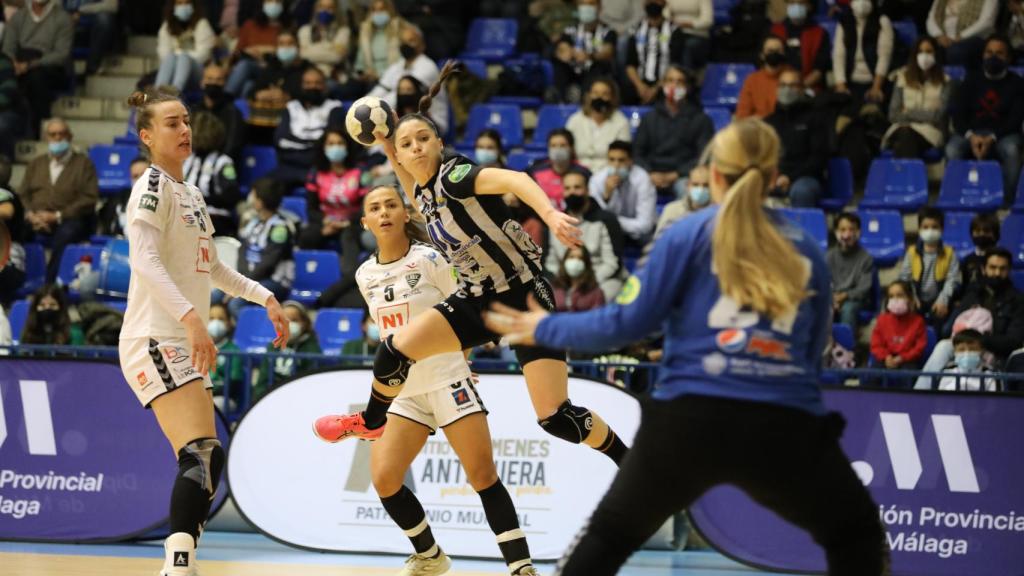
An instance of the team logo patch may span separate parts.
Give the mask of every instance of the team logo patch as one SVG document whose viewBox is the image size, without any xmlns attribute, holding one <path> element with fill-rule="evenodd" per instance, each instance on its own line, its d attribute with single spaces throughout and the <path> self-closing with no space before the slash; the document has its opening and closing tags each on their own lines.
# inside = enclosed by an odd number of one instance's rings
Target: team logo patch
<svg viewBox="0 0 1024 576">
<path fill-rule="evenodd" d="M 158 206 L 159 200 L 157 196 L 150 194 L 143 194 L 140 199 L 139 208 L 155 212 Z"/>
<path fill-rule="evenodd" d="M 628 305 L 635 301 L 640 294 L 641 284 L 639 278 L 634 275 L 629 277 L 615 301 L 621 305 Z"/>
<path fill-rule="evenodd" d="M 183 552 L 179 551 L 175 552 L 174 559 L 174 567 L 188 567 L 189 563 L 189 552 Z"/>
<path fill-rule="evenodd" d="M 277 243 L 284 243 L 288 238 L 288 231 L 286 226 L 282 225 L 278 225 L 273 227 L 270 234 L 270 238 L 272 242 Z"/>
<path fill-rule="evenodd" d="M 221 173 L 224 178 L 230 180 L 236 180 L 237 176 L 236 170 L 233 164 L 228 164 L 230 165 L 225 166 Z"/>
<path fill-rule="evenodd" d="M 747 340 L 747 335 L 744 330 L 736 329 L 727 329 L 719 332 L 716 337 L 716 343 L 719 349 L 726 353 L 731 354 L 737 353 L 743 350 Z"/>
<path fill-rule="evenodd" d="M 144 371 L 142 371 L 137 374 L 137 381 L 140 387 L 145 387 L 149 383 L 146 375 Z"/>
<path fill-rule="evenodd" d="M 406 275 L 405 279 L 410 288 L 415 288 L 420 280 L 422 275 L 419 273 L 414 273 Z"/>
<path fill-rule="evenodd" d="M 471 400 L 469 396 L 468 392 L 465 388 L 461 388 L 451 393 L 454 400 L 457 406 L 461 406 L 470 403 Z"/>
<path fill-rule="evenodd" d="M 448 179 L 453 183 L 457 183 L 463 180 L 465 176 L 469 173 L 473 166 L 469 164 L 462 164 L 453 169 L 448 175 Z"/>
</svg>

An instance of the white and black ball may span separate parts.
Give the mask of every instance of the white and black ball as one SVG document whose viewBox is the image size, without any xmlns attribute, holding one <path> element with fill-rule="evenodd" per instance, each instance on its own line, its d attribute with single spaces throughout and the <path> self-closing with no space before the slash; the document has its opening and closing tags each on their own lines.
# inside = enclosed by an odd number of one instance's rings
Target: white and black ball
<svg viewBox="0 0 1024 576">
<path fill-rule="evenodd" d="M 395 122 L 393 110 L 387 102 L 380 98 L 372 96 L 366 96 L 354 102 L 349 109 L 346 115 L 346 128 L 350 136 L 356 141 L 365 146 L 372 146 L 378 142 L 378 133 L 390 139 L 395 127 Z"/>
</svg>

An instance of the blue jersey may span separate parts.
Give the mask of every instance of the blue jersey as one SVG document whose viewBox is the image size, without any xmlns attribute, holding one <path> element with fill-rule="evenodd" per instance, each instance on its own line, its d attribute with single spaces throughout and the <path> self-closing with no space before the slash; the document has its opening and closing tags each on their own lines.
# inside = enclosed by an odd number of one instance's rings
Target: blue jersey
<svg viewBox="0 0 1024 576">
<path fill-rule="evenodd" d="M 786 405 L 819 414 L 824 413 L 819 387 L 821 359 L 831 328 L 832 302 L 830 274 L 817 241 L 773 210 L 767 213 L 778 230 L 792 241 L 810 268 L 809 295 L 789 317 L 771 319 L 739 307 L 733 299 L 722 294 L 712 267 L 712 234 L 718 209 L 713 205 L 676 223 L 657 241 L 645 269 L 629 280 L 613 305 L 582 313 L 552 315 L 541 322 L 535 334 L 539 346 L 584 350 L 604 350 L 617 348 L 662 329 L 665 334 L 663 365 L 652 396 L 667 401 L 686 393 Z"/>
</svg>

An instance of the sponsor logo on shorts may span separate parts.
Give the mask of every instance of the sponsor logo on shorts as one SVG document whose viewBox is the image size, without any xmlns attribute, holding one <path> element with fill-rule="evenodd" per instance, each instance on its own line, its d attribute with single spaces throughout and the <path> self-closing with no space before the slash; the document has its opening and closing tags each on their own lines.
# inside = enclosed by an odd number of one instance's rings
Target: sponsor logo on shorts
<svg viewBox="0 0 1024 576">
<path fill-rule="evenodd" d="M 465 388 L 461 388 L 456 390 L 451 393 L 454 400 L 457 406 L 462 406 L 470 403 L 471 399 L 468 392 Z"/>
<path fill-rule="evenodd" d="M 159 200 L 157 196 L 150 194 L 143 194 L 140 199 L 139 208 L 155 212 L 158 206 Z"/>
<path fill-rule="evenodd" d="M 173 364 L 179 364 L 188 361 L 190 358 L 188 351 L 184 348 L 179 346 L 166 346 L 161 347 L 161 351 L 166 359 Z"/>
<path fill-rule="evenodd" d="M 149 386 L 152 385 L 152 381 L 146 375 L 145 371 L 141 371 L 136 375 L 137 382 L 139 386 L 143 390 Z"/>
<path fill-rule="evenodd" d="M 719 332 L 716 337 L 716 343 L 719 349 L 728 354 L 734 354 L 742 351 L 747 341 L 747 335 L 745 331 L 740 329 L 727 329 Z"/>
</svg>

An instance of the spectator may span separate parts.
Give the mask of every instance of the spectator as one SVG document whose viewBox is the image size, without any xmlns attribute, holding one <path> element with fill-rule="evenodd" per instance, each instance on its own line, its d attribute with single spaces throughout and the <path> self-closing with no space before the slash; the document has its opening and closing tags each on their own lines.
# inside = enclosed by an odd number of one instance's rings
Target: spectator
<svg viewBox="0 0 1024 576">
<path fill-rule="evenodd" d="M 659 217 L 653 238 L 644 249 L 644 257 L 640 262 L 640 266 L 644 265 L 647 256 L 653 248 L 653 244 L 667 228 L 687 215 L 705 208 L 711 203 L 710 184 L 710 173 L 707 166 L 699 165 L 692 168 L 680 187 L 683 191 L 677 199 L 665 205 Z"/>
<path fill-rule="evenodd" d="M 1024 80 L 1009 70 L 1011 53 L 1009 41 L 1003 36 L 993 35 L 985 44 L 982 70 L 980 74 L 972 69 L 954 97 L 951 114 L 954 133 L 946 144 L 946 157 L 951 160 L 971 157 L 975 159 L 998 159 L 1002 166 L 1004 182 L 1004 193 L 1007 205 L 1012 203 L 1021 166 L 1022 141 L 1021 126 L 1024 119 Z"/>
<path fill-rule="evenodd" d="M 368 89 L 376 84 L 385 70 L 401 59 L 400 44 L 400 32 L 406 25 L 405 21 L 398 15 L 391 0 L 374 0 L 371 4 L 366 16 L 361 24 L 358 37 L 359 47 L 356 58 L 355 68 L 359 79 Z"/>
<path fill-rule="evenodd" d="M 892 149 L 896 158 L 920 158 L 927 149 L 943 147 L 948 123 L 947 113 L 952 91 L 952 83 L 943 70 L 942 53 L 937 48 L 934 40 L 923 36 L 915 44 L 906 66 L 896 73 L 895 84 L 889 110 L 889 120 L 892 124 L 883 139 L 882 148 Z"/>
<path fill-rule="evenodd" d="M 554 290 L 556 310 L 562 312 L 579 312 L 601 307 L 605 302 L 605 296 L 597 282 L 587 249 L 581 246 L 568 249 L 560 263 Z"/>
<path fill-rule="evenodd" d="M 235 320 L 226 306 L 220 303 L 213 303 L 210 307 L 210 319 L 207 326 L 209 335 L 217 348 L 218 353 L 215 365 L 211 371 L 210 375 L 213 385 L 213 395 L 218 396 L 224 396 L 224 392 L 227 388 L 231 394 L 230 400 L 237 403 L 242 395 L 242 388 L 245 384 L 244 375 L 243 359 L 237 356 L 232 356 L 221 354 L 223 352 L 240 352 L 239 347 L 233 342 L 233 335 L 235 328 Z"/>
<path fill-rule="evenodd" d="M 614 141 L 629 141 L 631 137 L 629 123 L 625 116 L 618 110 L 619 104 L 618 90 L 614 81 L 604 78 L 598 78 L 591 83 L 582 108 L 571 115 L 566 124 L 566 128 L 572 133 L 576 144 L 576 151 L 579 161 L 591 171 L 596 172 L 606 165 L 609 145 Z"/>
<path fill-rule="evenodd" d="M 0 154 L 10 158 L 15 158 L 15 143 L 22 134 L 25 125 L 22 98 L 18 88 L 18 80 L 13 61 L 4 54 L 0 53 Z"/>
<path fill-rule="evenodd" d="M 983 213 L 975 216 L 970 223 L 970 233 L 975 247 L 974 251 L 963 258 L 961 265 L 963 280 L 962 292 L 966 293 L 970 290 L 972 285 L 982 280 L 984 276 L 985 260 L 989 251 L 995 248 L 1000 238 L 1000 223 L 995 213 Z"/>
<path fill-rule="evenodd" d="M 375 355 L 381 341 L 380 331 L 368 309 L 364 308 L 361 330 L 362 334 L 360 338 L 350 340 L 345 342 L 341 351 L 341 356 L 356 356 L 371 357 Z M 372 357 L 367 365 L 372 366 Z"/>
<path fill-rule="evenodd" d="M 12 242 L 9 248 L 10 252 L 6 264 L 0 267 L 0 307 L 7 305 L 16 298 L 18 290 L 22 287 L 26 278 L 26 258 L 25 251 L 21 243 L 24 235 L 25 221 L 24 210 L 19 197 L 9 189 L 9 181 L 11 173 L 11 162 L 9 158 L 0 155 L 0 224 L 6 228 Z"/>
<path fill-rule="evenodd" d="M 439 70 L 437 64 L 425 54 L 425 44 L 422 32 L 413 26 L 407 25 L 402 28 L 400 34 L 401 44 L 399 48 L 402 57 L 384 71 L 377 84 L 368 94 L 383 98 L 394 107 L 397 103 L 397 88 L 402 77 L 411 75 L 425 86 L 431 86 L 439 77 Z M 429 113 L 443 134 L 447 131 L 449 124 L 448 99 L 447 90 L 442 90 L 433 100 Z"/>
<path fill-rule="evenodd" d="M 271 382 L 270 372 L 273 372 L 273 385 L 280 385 L 284 380 L 312 369 L 317 365 L 315 360 L 293 358 L 292 354 L 322 354 L 318 339 L 309 315 L 304 305 L 294 300 L 289 300 L 281 304 L 289 321 L 290 337 L 285 347 L 279 350 L 274 348 L 273 344 L 268 344 L 267 352 L 276 354 L 272 360 L 265 360 L 262 365 L 259 378 L 253 392 L 253 401 L 268 393 Z"/>
<path fill-rule="evenodd" d="M 888 369 L 915 369 L 919 367 L 927 344 L 927 332 L 924 319 L 919 312 L 918 300 L 914 297 L 911 285 L 907 281 L 898 280 L 889 285 L 886 291 L 884 310 L 879 316 L 871 336 L 871 353 L 874 361 Z"/>
<path fill-rule="evenodd" d="M 69 312 L 69 305 L 63 289 L 49 282 L 30 296 L 27 317 L 20 338 L 20 344 L 29 345 L 79 346 L 85 343 L 84 335 L 79 324 L 72 322 Z"/>
<path fill-rule="evenodd" d="M 619 42 L 616 47 L 616 57 L 624 57 L 624 52 L 618 49 L 623 46 L 623 42 L 628 39 L 630 31 L 640 24 L 645 15 L 644 6 L 635 0 L 602 0 L 600 4 L 600 20 L 615 32 Z M 559 31 L 559 33 L 574 22 L 569 21 Z"/>
<path fill-rule="evenodd" d="M 600 20 L 600 0 L 576 0 L 578 21 L 567 27 L 557 43 L 552 61 L 555 77 L 555 88 L 565 101 L 578 103 L 581 86 L 593 78 L 611 76 L 614 71 L 615 52 L 618 36 L 616 32 Z"/>
<path fill-rule="evenodd" d="M 738 119 L 753 116 L 763 118 L 771 114 L 774 110 L 777 98 L 779 75 L 786 66 L 785 44 L 782 39 L 774 35 L 769 35 L 763 41 L 760 59 L 762 68 L 747 76 L 741 89 L 735 115 Z"/>
<path fill-rule="evenodd" d="M 253 99 L 258 103 L 282 106 L 289 100 L 298 98 L 302 88 L 303 74 L 314 65 L 303 58 L 299 51 L 298 42 L 294 33 L 287 29 L 282 29 L 277 36 L 277 47 L 275 53 L 263 56 L 265 64 L 253 83 Z"/>
<path fill-rule="evenodd" d="M 115 236 L 124 237 L 127 226 L 127 206 L 131 192 L 131 185 L 129 187 L 106 199 L 98 214 L 99 226 L 99 234 L 107 236 Z M 150 163 L 146 158 L 139 156 L 132 160 L 129 167 L 132 186 L 140 178 L 149 167 Z"/>
<path fill-rule="evenodd" d="M 919 241 L 908 248 L 900 268 L 899 279 L 905 281 L 912 281 L 922 310 L 930 314 L 934 324 L 940 326 L 949 314 L 952 298 L 961 284 L 961 276 L 958 259 L 953 248 L 941 242 L 944 225 L 944 214 L 934 207 L 923 207 L 918 215 Z"/>
<path fill-rule="evenodd" d="M 261 10 L 245 21 L 240 28 L 233 58 L 235 62 L 224 89 L 233 97 L 249 97 L 253 87 L 253 82 L 258 75 L 265 56 L 276 53 L 277 47 L 277 38 L 279 31 L 287 27 L 282 0 L 262 0 Z"/>
<path fill-rule="evenodd" d="M 675 190 L 677 197 L 682 187 L 683 175 L 688 173 L 696 164 L 714 133 L 712 120 L 687 96 L 691 93 L 692 79 L 685 70 L 677 65 L 671 65 L 665 74 L 657 101 L 653 109 L 642 117 L 635 137 L 634 148 L 637 165 L 649 172 L 651 180 L 660 194 Z"/>
<path fill-rule="evenodd" d="M 965 329 L 953 336 L 954 362 L 946 367 L 943 372 L 952 375 L 941 377 L 938 389 L 946 391 L 981 391 L 996 392 L 999 388 L 997 380 L 993 378 L 984 378 L 977 376 L 957 376 L 967 374 L 973 375 L 993 372 L 992 366 L 985 360 L 988 355 L 984 347 L 984 336 L 975 329 Z"/>
<path fill-rule="evenodd" d="M 570 171 L 583 173 L 585 179 L 589 180 L 591 174 L 589 170 L 577 161 L 575 150 L 575 140 L 572 132 L 564 128 L 558 128 L 549 132 L 547 140 L 548 150 L 548 157 L 537 161 L 526 170 L 545 192 L 554 205 L 560 209 L 564 207 L 563 197 L 564 193 L 563 181 Z"/>
<path fill-rule="evenodd" d="M 849 325 L 856 333 L 859 312 L 867 307 L 870 299 L 873 280 L 875 274 L 873 257 L 859 244 L 861 232 L 861 221 L 857 213 L 843 212 L 836 218 L 835 229 L 836 243 L 827 250 L 826 262 L 832 275 L 833 311 L 839 322 Z"/>
<path fill-rule="evenodd" d="M 241 199 L 240 187 L 234 162 L 231 157 L 224 152 L 225 130 L 222 122 L 210 112 L 200 111 L 192 119 L 192 153 L 183 165 L 184 180 L 197 187 L 203 194 L 208 212 L 217 234 L 223 236 L 235 236 L 237 231 L 236 208 Z"/>
<path fill-rule="evenodd" d="M 695 70 L 703 68 L 707 62 L 710 49 L 710 34 L 714 21 L 714 12 L 712 0 L 668 0 L 668 6 L 674 25 L 683 32 L 683 44 L 681 65 L 690 70 Z"/>
<path fill-rule="evenodd" d="M 986 38 L 996 31 L 996 24 L 999 8 L 998 0 L 935 0 L 927 17 L 927 32 L 947 51 L 949 64 L 957 66 L 969 66 L 976 61 L 982 50 Z"/>
<path fill-rule="evenodd" d="M 69 12 L 74 24 L 79 27 L 88 27 L 88 44 L 89 52 L 86 62 L 86 75 L 90 76 L 95 74 L 99 71 L 103 58 L 111 52 L 113 42 L 117 35 L 117 23 L 119 4 L 118 0 L 65 0 L 65 7 Z"/>
<path fill-rule="evenodd" d="M 98 199 L 98 182 L 95 168 L 89 157 L 71 146 L 73 136 L 66 122 L 59 118 L 52 118 L 46 122 L 44 129 L 48 143 L 48 153 L 38 156 L 29 163 L 21 185 L 20 196 L 26 211 L 26 219 L 36 234 L 51 237 L 51 253 L 46 276 L 47 282 L 55 282 L 62 254 L 66 245 L 87 239 L 95 226 L 94 209 Z"/>
<path fill-rule="evenodd" d="M 621 244 L 617 250 L 612 234 L 622 237 L 616 217 L 602 209 L 587 194 L 587 175 L 572 169 L 564 176 L 566 213 L 580 221 L 581 239 L 587 254 L 588 268 L 593 274 L 604 295 L 604 299 L 610 301 L 620 290 L 623 283 L 622 275 Z M 549 231 L 544 245 L 545 269 L 552 277 L 558 277 L 562 272 L 562 264 L 568 249 Z M 608 220 L 612 221 L 616 230 L 610 228 Z"/>
<path fill-rule="evenodd" d="M 851 12 L 842 14 L 835 35 L 832 54 L 832 67 L 836 92 L 851 95 L 856 108 L 863 102 L 881 103 L 884 99 L 884 83 L 890 69 L 894 44 L 894 33 L 890 20 L 876 9 L 876 0 L 851 0 Z"/>
<path fill-rule="evenodd" d="M 503 149 L 500 133 L 493 129 L 484 129 L 476 138 L 474 153 L 474 159 L 476 163 L 482 167 L 490 167 L 505 168 L 505 153 Z"/>
<path fill-rule="evenodd" d="M 1007 34 L 1009 38 L 1017 60 L 1024 58 L 1024 0 L 1008 0 L 1007 5 L 1008 15 L 1007 30 Z"/>
<path fill-rule="evenodd" d="M 204 15 L 203 5 L 192 0 L 166 0 L 164 11 L 164 21 L 159 31 L 157 52 L 161 62 L 155 81 L 157 86 L 172 85 L 181 92 L 195 85 L 200 81 L 204 64 L 209 60 L 216 41 L 215 33 Z"/>
<path fill-rule="evenodd" d="M 817 94 L 825 89 L 825 77 L 832 67 L 830 41 L 828 34 L 813 18 L 817 3 L 810 0 L 788 0 L 786 4 L 786 19 L 772 25 L 771 33 L 784 40 L 786 48 L 786 62 L 789 67 L 800 71 L 805 88 Z"/>
<path fill-rule="evenodd" d="M 641 21 L 628 39 L 626 51 L 626 74 L 629 81 L 626 85 L 626 100 L 646 105 L 651 103 L 659 94 L 659 86 L 671 62 L 682 63 L 685 38 L 683 32 L 672 23 L 664 14 L 666 0 L 648 0 L 645 6 L 646 18 Z"/>
<path fill-rule="evenodd" d="M 298 42 L 301 52 L 309 61 L 318 66 L 325 75 L 330 76 L 335 66 L 339 64 L 347 58 L 351 39 L 351 31 L 345 11 L 339 11 L 335 0 L 316 0 L 316 12 L 312 21 L 302 26 L 297 32 Z"/>
<path fill-rule="evenodd" d="M 815 207 L 820 196 L 828 160 L 830 127 L 823 116 L 822 111 L 813 107 L 811 103 L 805 100 L 800 73 L 788 68 L 780 73 L 775 111 L 764 120 L 778 132 L 782 150 L 775 187 L 778 193 L 787 196 L 794 207 Z"/>
<path fill-rule="evenodd" d="M 306 70 L 302 77 L 302 89 L 297 98 L 289 101 L 274 136 L 277 150 L 278 166 L 275 171 L 276 175 L 290 187 L 302 185 L 315 158 L 317 143 L 328 127 L 341 127 L 344 118 L 341 101 L 326 98 L 326 80 L 322 72 L 314 67 Z"/>
<path fill-rule="evenodd" d="M 15 73 L 18 78 L 20 90 L 30 106 L 32 113 L 30 124 L 33 134 L 39 122 L 50 116 L 50 110 L 57 90 L 65 86 L 67 82 L 67 67 L 70 60 L 73 35 L 73 25 L 70 17 L 56 0 L 34 0 L 19 11 L 8 21 L 3 34 L 2 52 L 14 62 Z"/>
<path fill-rule="evenodd" d="M 608 165 L 595 173 L 589 184 L 590 195 L 600 206 L 616 215 L 628 242 L 641 247 L 646 243 L 654 229 L 657 215 L 656 208 L 656 191 L 647 172 L 633 163 L 631 146 L 628 142 L 615 141 L 608 147 Z"/>
<path fill-rule="evenodd" d="M 428 87 L 411 75 L 407 75 L 402 77 L 399 81 L 396 93 L 396 103 L 395 110 L 399 117 L 403 117 L 407 114 L 418 112 L 418 104 L 420 100 L 428 92 Z"/>
<path fill-rule="evenodd" d="M 248 221 L 239 234 L 241 244 L 238 271 L 245 276 L 258 282 L 269 290 L 280 300 L 284 300 L 289 293 L 295 273 L 292 251 L 295 235 L 292 223 L 279 212 L 284 193 L 281 183 L 266 177 L 253 184 L 254 204 L 257 213 L 256 217 Z M 234 317 L 247 303 L 243 298 L 233 298 L 228 305 Z M 214 301 L 222 301 L 224 297 L 215 297 Z"/>
<path fill-rule="evenodd" d="M 225 84 L 227 72 L 223 65 L 212 61 L 204 69 L 201 84 L 203 91 L 203 97 L 197 106 L 198 111 L 204 110 L 212 113 L 218 117 L 223 124 L 225 133 L 225 140 L 223 151 L 237 162 L 241 160 L 241 153 L 246 141 L 246 123 L 241 113 L 234 104 L 230 94 L 225 91 Z"/>
</svg>

